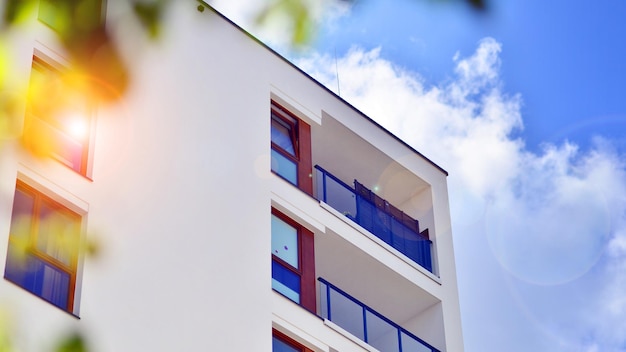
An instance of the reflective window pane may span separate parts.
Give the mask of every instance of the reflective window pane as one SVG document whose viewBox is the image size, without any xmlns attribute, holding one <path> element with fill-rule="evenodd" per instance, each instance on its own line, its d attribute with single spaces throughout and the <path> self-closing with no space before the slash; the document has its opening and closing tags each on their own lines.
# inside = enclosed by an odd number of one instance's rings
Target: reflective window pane
<svg viewBox="0 0 626 352">
<path fill-rule="evenodd" d="M 64 310 L 68 309 L 69 283 L 70 278 L 69 274 L 31 255 L 17 252 L 9 247 L 5 272 L 5 278 L 26 290 L 50 302 L 56 306 Z"/>
<path fill-rule="evenodd" d="M 36 240 L 36 246 L 38 250 L 49 255 L 54 258 L 69 266 L 71 263 L 72 253 L 76 252 L 79 244 L 79 225 L 76 218 L 66 212 L 60 211 L 53 205 L 46 201 L 42 201 L 39 214 L 39 225 Z"/>
<path fill-rule="evenodd" d="M 271 170 L 284 178 L 292 184 L 297 185 L 297 164 L 280 153 L 273 149 L 271 151 Z"/>
<path fill-rule="evenodd" d="M 284 150 L 288 153 L 295 157 L 296 156 L 294 142 L 294 134 L 293 127 L 272 114 L 271 129 L 271 141 L 278 146 Z"/>
<path fill-rule="evenodd" d="M 300 303 L 300 276 L 275 261 L 272 261 L 272 288 L 282 294 L 296 303 Z"/>
<path fill-rule="evenodd" d="M 86 161 L 90 135 L 90 127 L 91 115 L 89 98 L 85 93 L 68 84 L 63 72 L 58 70 L 52 65 L 34 56 L 28 93 L 26 122 L 24 132 L 24 140 L 26 145 L 38 154 L 48 154 L 79 173 L 84 175 L 86 171 Z"/>
<path fill-rule="evenodd" d="M 76 272 L 76 259 L 78 255 L 79 246 L 81 217 L 55 202 L 28 186 L 18 181 L 16 186 L 6 260 L 4 276 L 7 280 L 62 309 L 68 311 L 73 309 L 72 293 Z"/>
<path fill-rule="evenodd" d="M 17 189 L 15 193 L 12 213 L 10 234 L 11 232 L 11 241 L 14 241 L 15 245 L 25 248 L 27 242 L 28 242 L 31 231 L 32 221 L 32 216 L 34 209 L 34 200 L 33 195 L 30 194 Z"/>
<path fill-rule="evenodd" d="M 273 336 L 272 348 L 272 352 L 300 352 L 301 350 L 292 346 L 281 340 L 275 336 Z"/>
<path fill-rule="evenodd" d="M 272 236 L 271 245 L 272 254 L 278 257 L 295 268 L 299 268 L 298 251 L 298 238 L 297 229 L 287 223 L 276 216 L 272 214 L 271 221 Z"/>
</svg>

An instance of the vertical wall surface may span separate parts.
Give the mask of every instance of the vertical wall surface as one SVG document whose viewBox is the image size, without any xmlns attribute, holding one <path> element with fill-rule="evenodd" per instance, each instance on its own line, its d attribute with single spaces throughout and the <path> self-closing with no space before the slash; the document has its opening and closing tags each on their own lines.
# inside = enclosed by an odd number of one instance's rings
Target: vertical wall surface
<svg viewBox="0 0 626 352">
<path fill-rule="evenodd" d="M 272 204 L 313 231 L 320 246 L 319 258 L 328 262 L 315 265 L 326 269 L 335 258 L 323 258 L 335 242 L 355 252 L 372 272 L 393 273 L 393 278 L 384 282 L 397 283 L 429 301 L 419 315 L 399 322 L 420 332 L 441 351 L 463 351 L 445 173 L 413 151 L 209 8 L 200 12 L 196 1 L 174 1 L 164 20 L 162 36 L 157 42 L 145 41 L 122 2 L 108 1 L 107 25 L 132 73 L 131 85 L 118 102 L 98 106 L 94 113 L 90 178 L 82 177 L 54 160 L 32 158 L 15 140 L 0 145 L 0 270 L 4 270 L 16 178 L 24 180 L 84 215 L 84 241 L 96 241 L 100 247 L 99 256 L 80 256 L 74 316 L 56 308 L 7 281 L 0 280 L 0 310 L 7 312 L 16 346 L 26 351 L 45 350 L 61 337 L 75 330 L 85 333 L 90 346 L 96 351 L 271 351 L 272 327 L 293 331 L 292 337 L 315 351 L 360 350 L 367 348 L 328 327 L 328 323 L 271 290 L 270 211 Z M 358 231 L 314 200 L 270 172 L 270 103 L 273 98 L 311 125 L 313 133 L 326 133 L 324 126 L 336 124 L 364 142 L 353 146 L 355 155 L 364 144 L 423 186 L 400 205 L 416 215 L 430 231 L 434 244 L 435 274 L 424 273 Z M 62 62 L 66 55 L 45 26 L 32 19 L 32 25 L 11 37 L 16 77 L 27 83 L 35 50 Z M 373 167 L 361 177 L 379 178 Z M 333 157 L 322 149 L 319 159 Z"/>
</svg>

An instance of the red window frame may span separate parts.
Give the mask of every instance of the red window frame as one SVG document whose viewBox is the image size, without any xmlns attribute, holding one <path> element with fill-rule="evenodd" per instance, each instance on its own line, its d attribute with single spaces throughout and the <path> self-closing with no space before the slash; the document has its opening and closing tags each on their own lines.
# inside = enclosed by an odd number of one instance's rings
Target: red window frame
<svg viewBox="0 0 626 352">
<path fill-rule="evenodd" d="M 48 104 L 59 103 L 52 100 L 40 102 L 36 100 L 42 97 L 35 95 L 31 91 L 28 96 L 23 138 L 24 145 L 38 155 L 48 155 L 85 177 L 88 177 L 88 164 L 91 135 L 91 108 L 93 104 L 86 95 L 81 100 L 82 107 L 80 113 L 86 121 L 86 130 L 84 136 L 78 137 L 71 134 L 67 126 L 63 126 L 58 117 L 44 107 Z M 63 82 L 63 72 L 54 63 L 35 55 L 32 62 L 31 75 L 31 90 L 34 83 L 34 71 L 38 71 L 42 75 L 50 78 L 49 83 L 46 79 L 45 85 L 52 85 L 48 88 L 56 93 L 60 91 L 62 95 L 67 91 L 75 92 L 76 96 L 83 96 L 77 91 Z M 60 86 L 52 82 L 60 82 Z"/>
<path fill-rule="evenodd" d="M 62 307 L 56 306 L 68 312 L 73 314 L 78 261 L 78 244 L 81 238 L 74 238 L 75 243 L 71 244 L 70 251 L 69 264 L 65 264 L 60 260 L 42 251 L 38 247 L 38 240 L 40 225 L 40 214 L 42 205 L 44 204 L 56 213 L 60 213 L 73 219 L 74 224 L 77 228 L 76 236 L 80 237 L 80 229 L 82 221 L 82 216 L 64 206 L 22 181 L 16 180 L 16 192 L 19 191 L 32 197 L 33 201 L 33 206 L 28 225 L 30 231 L 26 243 L 15 239 L 15 224 L 19 222 L 19 219 L 11 219 L 11 227 L 9 237 L 8 251 L 13 251 L 21 252 L 23 255 L 30 256 L 56 269 L 65 273 L 69 276 L 67 303 L 66 307 Z M 45 299 L 34 292 L 33 294 L 43 299 Z M 6 276 L 7 274 L 5 270 L 5 278 L 10 281 Z M 10 259 L 7 254 L 7 261 Z M 22 287 L 19 283 L 15 284 Z"/>
<path fill-rule="evenodd" d="M 282 155 L 291 160 L 296 164 L 297 172 L 297 187 L 309 195 L 313 196 L 313 184 L 312 175 L 313 171 L 312 164 L 311 137 L 311 126 L 279 104 L 272 100 L 271 103 L 271 111 L 272 115 L 278 117 L 283 123 L 292 127 L 292 140 L 295 150 L 295 156 L 294 156 L 279 146 L 272 142 L 271 145 L 272 149 L 278 152 Z"/>
<path fill-rule="evenodd" d="M 281 332 L 275 329 L 272 329 L 272 336 L 280 340 L 290 346 L 300 351 L 301 352 L 312 352 L 314 351 L 301 344 L 295 340 L 284 333 Z"/>
<path fill-rule="evenodd" d="M 272 208 L 271 213 L 283 221 L 297 229 L 298 243 L 298 264 L 299 268 L 295 268 L 272 253 L 272 260 L 296 274 L 300 277 L 300 305 L 312 313 L 316 314 L 316 294 L 314 244 L 314 236 L 313 232 L 304 227 L 277 209 Z"/>
</svg>

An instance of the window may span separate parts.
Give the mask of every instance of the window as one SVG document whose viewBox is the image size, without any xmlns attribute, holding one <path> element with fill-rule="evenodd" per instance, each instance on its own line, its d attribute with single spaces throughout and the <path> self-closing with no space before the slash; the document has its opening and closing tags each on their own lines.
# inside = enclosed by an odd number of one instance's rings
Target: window
<svg viewBox="0 0 626 352">
<path fill-rule="evenodd" d="M 310 126 L 290 113 L 285 109 L 272 101 L 271 114 L 271 170 L 278 175 L 312 196 L 312 188 L 311 137 Z"/>
<path fill-rule="evenodd" d="M 272 288 L 278 292 L 312 312 L 316 311 L 314 260 L 314 242 L 313 233 L 300 225 L 276 209 L 272 209 L 271 222 L 272 280 Z"/>
<path fill-rule="evenodd" d="M 78 248 L 80 238 L 81 216 L 73 212 L 18 180 L 16 187 L 12 214 L 8 250 L 4 278 L 62 309 L 69 312 L 73 312 Z"/>
<path fill-rule="evenodd" d="M 313 351 L 300 344 L 286 335 L 276 330 L 273 330 L 272 343 L 272 352 L 311 352 Z"/>
<path fill-rule="evenodd" d="M 35 154 L 41 156 L 51 156 L 82 175 L 87 176 L 87 167 L 91 118 L 90 113 L 90 103 L 84 93 L 74 87 L 62 77 L 61 72 L 51 65 L 38 57 L 34 57 L 32 67 L 24 133 L 24 143 Z"/>
</svg>

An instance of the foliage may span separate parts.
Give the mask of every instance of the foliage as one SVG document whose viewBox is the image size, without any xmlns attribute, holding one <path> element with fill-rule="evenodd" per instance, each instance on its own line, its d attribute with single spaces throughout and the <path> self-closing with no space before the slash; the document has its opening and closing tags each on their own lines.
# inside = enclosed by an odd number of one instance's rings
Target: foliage
<svg viewBox="0 0 626 352">
<path fill-rule="evenodd" d="M 291 43 L 297 45 L 301 45 L 309 41 L 311 33 L 313 32 L 313 17 L 311 10 L 306 1 L 298 0 L 275 0 L 268 3 L 264 9 L 259 14 L 256 19 L 257 24 L 266 25 L 278 16 L 285 16 L 289 21 L 292 28 Z"/>
<path fill-rule="evenodd" d="M 83 336 L 79 333 L 75 333 L 63 339 L 62 339 L 54 351 L 57 352 L 85 352 L 89 351 L 87 345 Z"/>
</svg>

